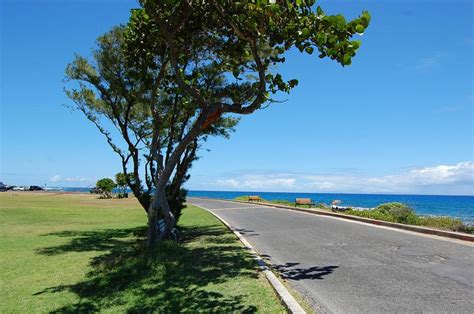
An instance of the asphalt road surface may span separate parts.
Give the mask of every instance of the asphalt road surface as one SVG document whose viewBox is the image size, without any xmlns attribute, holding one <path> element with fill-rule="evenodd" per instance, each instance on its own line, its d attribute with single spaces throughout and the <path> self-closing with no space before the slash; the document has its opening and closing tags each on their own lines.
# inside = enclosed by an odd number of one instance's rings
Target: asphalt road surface
<svg viewBox="0 0 474 314">
<path fill-rule="evenodd" d="M 189 203 L 209 209 L 224 219 L 250 242 L 263 257 L 267 258 L 290 284 L 295 289 L 305 296 L 309 303 L 319 312 L 348 313 L 422 312 L 439 313 L 474 313 L 474 245 L 455 240 L 445 240 L 345 220 L 250 204 L 246 204 L 207 199 L 189 198 Z"/>
</svg>

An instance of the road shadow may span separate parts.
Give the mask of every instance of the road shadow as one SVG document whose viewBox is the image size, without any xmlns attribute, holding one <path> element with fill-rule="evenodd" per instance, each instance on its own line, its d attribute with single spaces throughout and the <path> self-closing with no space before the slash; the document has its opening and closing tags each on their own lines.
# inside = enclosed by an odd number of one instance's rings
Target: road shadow
<svg viewBox="0 0 474 314">
<path fill-rule="evenodd" d="M 318 279 L 316 280 L 324 279 L 324 277 L 330 274 L 340 266 L 316 266 L 305 268 L 297 267 L 301 263 L 289 262 L 288 263 L 277 265 L 272 266 L 275 270 L 279 272 L 283 279 L 297 280 L 295 281 L 307 279 L 313 280 Z"/>
<path fill-rule="evenodd" d="M 253 230 L 246 229 L 242 228 L 234 228 L 234 230 L 245 236 L 256 236 L 260 234 L 258 233 L 257 233 Z"/>
<path fill-rule="evenodd" d="M 50 287 L 36 293 L 36 295 L 66 291 L 74 293 L 80 301 L 52 311 L 52 313 L 67 313 L 109 311 L 126 308 L 128 313 L 158 312 L 163 313 L 194 312 L 241 312 L 250 313 L 256 311 L 256 306 L 244 304 L 243 295 L 239 292 L 231 297 L 225 296 L 219 292 L 205 290 L 206 286 L 224 282 L 233 277 L 242 276 L 256 277 L 255 262 L 248 253 L 235 243 L 235 239 L 224 228 L 212 227 L 193 227 L 181 228 L 184 243 L 178 244 L 168 241 L 161 243 L 153 250 L 147 249 L 144 245 L 145 228 L 114 229 L 91 231 L 64 231 L 47 235 L 69 238 L 68 242 L 62 245 L 38 249 L 37 254 L 50 256 L 72 252 L 101 252 L 90 263 L 91 269 L 83 281 L 69 285 Z M 184 245 L 197 239 L 210 243 L 210 245 Z"/>
<path fill-rule="evenodd" d="M 297 267 L 301 263 L 293 262 L 288 262 L 284 264 L 273 264 L 271 260 L 272 260 L 272 256 L 267 254 L 260 254 L 261 257 L 266 260 L 272 269 L 280 274 L 282 278 L 287 279 L 295 280 L 312 279 L 324 279 L 323 277 L 332 273 L 336 269 L 340 267 L 335 265 L 323 266 L 314 266 L 306 268 Z"/>
</svg>

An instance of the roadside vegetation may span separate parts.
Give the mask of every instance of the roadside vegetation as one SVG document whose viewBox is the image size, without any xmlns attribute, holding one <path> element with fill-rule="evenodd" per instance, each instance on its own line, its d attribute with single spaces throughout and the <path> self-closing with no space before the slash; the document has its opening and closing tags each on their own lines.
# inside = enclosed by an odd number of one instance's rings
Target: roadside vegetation
<svg viewBox="0 0 474 314">
<path fill-rule="evenodd" d="M 349 209 L 342 212 L 344 214 L 398 223 L 422 226 L 452 231 L 470 233 L 474 234 L 474 226 L 469 226 L 463 223 L 460 219 L 446 216 L 431 216 L 419 215 L 414 212 L 414 210 L 407 205 L 396 202 L 384 203 L 371 210 L 359 210 Z M 265 202 L 293 207 L 296 206 L 294 202 L 283 200 L 261 200 Z M 322 210 L 331 211 L 330 207 L 321 203 L 316 203 L 315 209 Z M 248 201 L 248 196 L 235 197 L 235 200 L 242 201 Z"/>
<path fill-rule="evenodd" d="M 123 199 L 97 199 L 95 195 L 24 192 L 20 193 L 5 192 L 0 195 L 0 226 L 2 233 L 0 240 L 0 262 L 2 266 L 0 286 L 0 313 L 25 312 L 152 312 L 167 313 L 190 312 L 285 312 L 267 281 L 257 269 L 256 263 L 233 235 L 215 218 L 204 210 L 190 206 L 184 209 L 179 225 L 183 238 L 179 244 L 165 240 L 152 249 L 145 246 L 146 216 L 135 198 Z"/>
<path fill-rule="evenodd" d="M 387 221 L 405 224 L 422 226 L 446 230 L 459 232 L 474 233 L 474 228 L 466 225 L 458 218 L 443 216 L 430 216 L 418 215 L 408 206 L 404 204 L 394 202 L 392 203 L 387 203 L 379 205 L 374 209 L 365 211 L 349 210 L 344 212 L 344 214 L 348 214 L 363 217 Z"/>
</svg>

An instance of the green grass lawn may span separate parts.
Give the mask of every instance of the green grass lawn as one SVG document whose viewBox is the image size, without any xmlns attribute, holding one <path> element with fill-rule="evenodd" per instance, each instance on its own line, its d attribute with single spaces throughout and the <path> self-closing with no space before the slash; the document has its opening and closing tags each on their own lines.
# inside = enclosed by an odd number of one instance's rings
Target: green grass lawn
<svg viewBox="0 0 474 314">
<path fill-rule="evenodd" d="M 0 193 L 0 260 L 1 266 L 0 313 L 23 312 L 87 312 L 91 311 L 112 312 L 247 312 L 285 312 L 267 281 L 257 269 L 256 263 L 234 236 L 215 218 L 204 210 L 190 206 L 184 210 L 179 225 L 183 235 L 182 243 L 163 242 L 155 250 L 147 250 L 143 245 L 146 216 L 134 199 L 100 200 L 91 195 L 13 192 Z"/>
</svg>

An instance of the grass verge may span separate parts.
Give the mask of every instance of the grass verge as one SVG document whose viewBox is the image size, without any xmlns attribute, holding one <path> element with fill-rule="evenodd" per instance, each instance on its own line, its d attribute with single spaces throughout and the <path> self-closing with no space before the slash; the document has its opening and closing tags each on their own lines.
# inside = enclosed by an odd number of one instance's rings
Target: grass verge
<svg viewBox="0 0 474 314">
<path fill-rule="evenodd" d="M 180 224 L 184 239 L 182 243 L 164 242 L 153 250 L 146 249 L 143 245 L 145 215 L 134 199 L 108 200 L 98 200 L 94 196 L 81 194 L 21 193 L 0 193 L 0 261 L 2 265 L 0 289 L 0 313 L 17 312 L 142 312 L 285 312 L 267 281 L 257 269 L 256 263 L 233 235 L 215 218 L 204 210 L 191 206 L 184 209 Z"/>
</svg>

